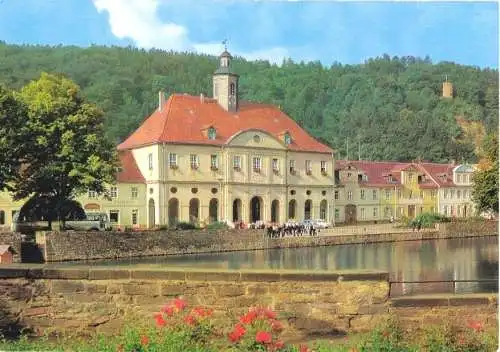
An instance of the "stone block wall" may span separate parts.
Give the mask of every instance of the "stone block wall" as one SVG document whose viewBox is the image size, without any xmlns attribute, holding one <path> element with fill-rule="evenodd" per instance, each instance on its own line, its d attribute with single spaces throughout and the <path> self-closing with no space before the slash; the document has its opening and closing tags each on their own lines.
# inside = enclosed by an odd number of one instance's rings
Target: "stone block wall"
<svg viewBox="0 0 500 352">
<path fill-rule="evenodd" d="M 15 251 L 15 253 L 13 256 L 13 260 L 16 264 L 21 262 L 22 242 L 21 234 L 19 233 L 7 232 L 0 232 L 0 245 L 8 245 L 12 246 Z"/>
<path fill-rule="evenodd" d="M 267 238 L 264 230 L 215 230 L 211 231 L 199 230 L 172 231 L 118 232 L 37 232 L 36 240 L 44 257 L 47 262 L 99 259 L 107 259 L 148 256 L 172 255 L 262 249 L 324 246 L 345 244 L 423 240 L 432 239 L 463 237 L 450 226 L 441 231 L 426 232 L 392 233 L 347 235 L 343 236 L 316 236 L 290 237 L 274 239 Z M 482 236 L 486 234 L 496 234 L 485 230 L 485 232 L 476 232 L 470 236 Z"/>
<path fill-rule="evenodd" d="M 446 223 L 442 223 L 438 224 L 439 232 L 448 235 L 453 235 L 459 237 L 463 237 L 475 235 L 489 235 L 498 234 L 499 229 L 498 226 L 498 221 L 494 220 L 479 221 L 471 220 L 466 221 L 459 221 Z"/>
<path fill-rule="evenodd" d="M 217 319 L 229 328 L 236 320 L 238 316 L 254 306 L 265 306 L 274 309 L 285 323 L 289 337 L 339 333 L 373 328 L 388 310 L 388 274 L 380 272 L 355 272 L 333 273 L 329 272 L 259 271 L 160 270 L 120 269 L 113 270 L 82 267 L 71 269 L 53 269 L 41 267 L 20 267 L 0 268 L 0 308 L 1 312 L 0 327 L 12 322 L 35 331 L 79 332 L 83 334 L 92 330 L 113 333 L 130 318 L 152 321 L 152 315 L 171 299 L 177 296 L 183 296 L 191 307 L 200 306 L 213 308 Z"/>
</svg>

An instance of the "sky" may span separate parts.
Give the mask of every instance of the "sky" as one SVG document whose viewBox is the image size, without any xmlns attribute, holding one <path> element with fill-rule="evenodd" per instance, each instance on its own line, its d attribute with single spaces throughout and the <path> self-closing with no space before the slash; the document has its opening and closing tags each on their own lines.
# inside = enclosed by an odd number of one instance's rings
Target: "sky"
<svg viewBox="0 0 500 352">
<path fill-rule="evenodd" d="M 297 61 L 318 61 L 327 66 L 335 62 L 346 64 L 363 63 L 366 59 L 387 54 L 391 56 L 429 56 L 433 62 L 448 61 L 474 66 L 498 68 L 499 35 L 498 30 L 499 15 L 497 2 L 430 2 L 319 1 L 225 0 L 0 0 L 0 41 L 15 44 L 73 45 L 86 47 L 93 44 L 128 46 L 203 53 L 217 55 L 223 50 L 222 40 L 227 39 L 228 50 L 234 55 L 242 56 L 249 60 L 261 59 L 280 64 L 285 57 Z"/>
</svg>

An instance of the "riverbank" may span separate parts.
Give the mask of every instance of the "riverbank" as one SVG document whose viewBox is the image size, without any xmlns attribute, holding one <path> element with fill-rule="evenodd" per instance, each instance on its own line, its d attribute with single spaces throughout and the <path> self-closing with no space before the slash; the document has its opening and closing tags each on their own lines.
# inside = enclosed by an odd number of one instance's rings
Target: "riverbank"
<svg viewBox="0 0 500 352">
<path fill-rule="evenodd" d="M 324 230 L 317 236 L 285 237 L 272 239 L 267 237 L 264 230 L 216 230 L 156 231 L 134 232 L 58 232 L 38 233 L 36 237 L 36 243 L 40 252 L 39 256 L 47 262 L 124 258 L 134 257 L 176 255 L 286 248 L 310 247 L 385 242 L 410 241 L 493 236 L 498 236 L 498 224 L 489 222 L 476 222 L 471 224 L 459 223 L 451 223 L 439 224 L 436 228 L 419 231 L 413 231 L 386 224 L 380 225 L 362 225 Z"/>
</svg>

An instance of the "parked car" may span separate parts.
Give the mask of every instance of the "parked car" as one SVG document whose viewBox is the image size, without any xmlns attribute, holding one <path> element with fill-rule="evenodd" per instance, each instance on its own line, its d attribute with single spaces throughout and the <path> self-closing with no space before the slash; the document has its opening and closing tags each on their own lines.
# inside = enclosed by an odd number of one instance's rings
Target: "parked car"
<svg viewBox="0 0 500 352">
<path fill-rule="evenodd" d="M 320 219 L 316 219 L 318 220 L 313 220 L 313 225 L 315 228 L 322 229 L 326 229 L 330 227 L 330 224 L 326 222 L 327 221 Z"/>
</svg>

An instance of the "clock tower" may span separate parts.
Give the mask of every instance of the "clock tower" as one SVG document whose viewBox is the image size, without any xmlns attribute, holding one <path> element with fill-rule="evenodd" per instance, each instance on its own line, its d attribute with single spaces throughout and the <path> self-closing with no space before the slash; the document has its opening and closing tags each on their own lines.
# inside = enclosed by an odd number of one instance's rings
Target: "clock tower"
<svg viewBox="0 0 500 352">
<path fill-rule="evenodd" d="M 238 110 L 238 84 L 239 76 L 232 71 L 231 64 L 232 57 L 226 48 L 223 53 L 219 57 L 219 65 L 213 75 L 213 96 L 217 101 L 226 111 L 235 112 Z"/>
</svg>

